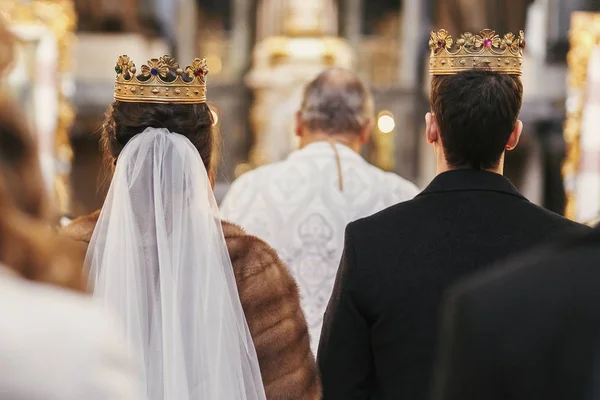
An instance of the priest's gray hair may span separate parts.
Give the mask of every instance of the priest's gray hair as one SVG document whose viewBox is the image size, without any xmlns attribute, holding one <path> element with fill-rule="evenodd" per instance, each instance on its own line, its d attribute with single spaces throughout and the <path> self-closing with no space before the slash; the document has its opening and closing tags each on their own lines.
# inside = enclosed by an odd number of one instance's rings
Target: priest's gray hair
<svg viewBox="0 0 600 400">
<path fill-rule="evenodd" d="M 300 112 L 301 123 L 308 129 L 312 131 L 319 131 L 330 134 L 354 133 L 359 134 L 374 117 L 373 97 L 366 85 L 356 73 L 340 68 L 333 68 L 323 72 L 306 86 Z"/>
</svg>

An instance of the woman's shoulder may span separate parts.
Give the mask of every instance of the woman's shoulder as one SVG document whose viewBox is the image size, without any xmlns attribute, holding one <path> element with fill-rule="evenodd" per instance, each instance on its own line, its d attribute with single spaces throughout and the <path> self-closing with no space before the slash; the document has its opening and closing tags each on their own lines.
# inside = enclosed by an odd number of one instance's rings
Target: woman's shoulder
<svg viewBox="0 0 600 400">
<path fill-rule="evenodd" d="M 314 357 L 310 349 L 310 342 L 308 329 L 300 304 L 298 289 L 295 282 L 287 268 L 270 246 L 259 238 L 246 234 L 243 229 L 223 221 L 223 229 L 237 281 L 240 298 L 257 353 L 267 398 L 290 399 L 320 399 L 320 384 Z"/>
<path fill-rule="evenodd" d="M 284 264 L 279 258 L 274 249 L 265 242 L 257 237 L 246 233 L 241 227 L 222 220 L 223 231 L 231 260 L 238 280 L 245 280 L 255 275 L 267 273 L 272 270 L 278 270 L 278 273 L 273 276 L 287 282 L 294 282 L 292 278 Z"/>
</svg>

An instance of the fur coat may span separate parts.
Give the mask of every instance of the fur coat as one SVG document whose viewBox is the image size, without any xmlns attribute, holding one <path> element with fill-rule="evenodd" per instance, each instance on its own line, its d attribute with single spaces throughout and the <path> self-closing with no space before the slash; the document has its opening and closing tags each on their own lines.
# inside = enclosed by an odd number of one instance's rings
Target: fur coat
<svg viewBox="0 0 600 400">
<path fill-rule="evenodd" d="M 227 246 L 232 263 L 242 305 L 257 353 L 266 394 L 268 400 L 313 400 L 321 398 L 320 380 L 313 355 L 310 348 L 309 334 L 306 321 L 300 306 L 299 293 L 295 282 L 285 266 L 272 248 L 258 238 L 248 235 L 239 227 L 224 221 L 222 224 Z M 77 241 L 83 246 L 87 247 L 99 216 L 99 211 L 90 215 L 77 219 L 63 230 L 64 234 Z"/>
</svg>

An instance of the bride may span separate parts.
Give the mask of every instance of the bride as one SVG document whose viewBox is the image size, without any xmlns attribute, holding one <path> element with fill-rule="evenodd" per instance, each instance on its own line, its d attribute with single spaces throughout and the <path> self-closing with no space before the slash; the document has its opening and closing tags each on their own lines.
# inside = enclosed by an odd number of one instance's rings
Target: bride
<svg viewBox="0 0 600 400">
<path fill-rule="evenodd" d="M 108 159 L 116 168 L 102 211 L 74 221 L 64 232 L 88 246 L 86 263 L 89 268 L 89 282 L 95 296 L 120 315 L 128 337 L 132 354 L 138 358 L 141 369 L 140 382 L 145 386 L 148 400 L 199 400 L 320 399 L 320 385 L 313 355 L 310 350 L 307 326 L 299 304 L 298 289 L 287 270 L 272 249 L 258 239 L 247 235 L 240 228 L 221 221 L 212 189 L 215 173 L 217 139 L 212 133 L 213 117 L 206 103 L 206 63 L 198 58 L 184 70 L 169 56 L 151 60 L 138 71 L 127 56 L 121 56 L 116 65 L 115 101 L 107 112 L 102 138 Z"/>
</svg>

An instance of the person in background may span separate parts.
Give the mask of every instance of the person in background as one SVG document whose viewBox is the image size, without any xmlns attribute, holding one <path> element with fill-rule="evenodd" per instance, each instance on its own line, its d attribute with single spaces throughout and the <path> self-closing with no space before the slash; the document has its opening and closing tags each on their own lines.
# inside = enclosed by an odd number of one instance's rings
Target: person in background
<svg viewBox="0 0 600 400">
<path fill-rule="evenodd" d="M 62 231 L 87 249 L 87 263 L 90 273 L 89 281 L 95 297 L 117 313 L 124 325 L 132 353 L 140 360 L 142 372 L 139 377 L 147 400 L 211 400 L 216 399 L 261 400 L 265 399 L 316 400 L 321 398 L 320 382 L 295 282 L 273 250 L 261 240 L 247 235 L 238 227 L 220 219 L 212 188 L 216 172 L 218 139 L 213 130 L 214 121 L 206 99 L 208 70 L 204 60 L 195 59 L 184 71 L 170 55 L 151 60 L 138 70 L 128 56 L 120 56 L 116 66 L 115 102 L 108 109 L 102 135 L 106 160 L 115 167 L 110 189 L 101 211 L 74 221 Z"/>
<path fill-rule="evenodd" d="M 592 232 L 550 243 L 474 276 L 457 285 L 449 292 L 443 316 L 441 338 L 433 400 L 560 400 L 600 400 L 600 268 L 600 227 L 596 227 Z"/>
<path fill-rule="evenodd" d="M 504 153 L 516 147 L 524 124 L 517 119 L 522 105 L 523 87 L 520 79 L 524 42 L 523 35 L 508 34 L 502 38 L 487 29 L 476 35 L 463 35 L 456 42 L 443 30 L 431 34 L 430 71 L 432 75 L 430 100 L 431 112 L 426 115 L 426 137 L 436 156 L 438 174 L 423 192 L 413 200 L 399 204 L 370 217 L 348 224 L 344 252 L 324 324 L 318 355 L 318 362 L 322 376 L 324 399 L 425 399 L 429 395 L 438 331 L 438 309 L 444 291 L 457 280 L 512 254 L 529 248 L 554 234 L 584 227 L 530 203 L 503 175 Z M 470 54 L 464 63 L 447 61 L 450 54 Z M 491 55 L 500 62 L 488 63 Z"/>
<path fill-rule="evenodd" d="M 296 116 L 296 134 L 300 141 L 300 150 L 293 152 L 286 160 L 259 168 L 243 175 L 233 183 L 221 206 L 221 216 L 240 225 L 248 232 L 259 237 L 272 245 L 290 269 L 299 286 L 303 307 L 311 334 L 311 346 L 316 352 L 320 335 L 324 311 L 331 293 L 343 245 L 343 232 L 348 222 L 372 214 L 396 203 L 411 199 L 419 192 L 415 185 L 395 174 L 383 171 L 367 163 L 360 155 L 361 148 L 369 140 L 374 115 L 372 94 L 355 73 L 337 68 L 322 73 L 306 86 L 302 105 Z"/>
<path fill-rule="evenodd" d="M 25 218 L 40 222 L 38 229 L 51 230 L 50 218 L 51 212 L 48 202 L 48 197 L 41 173 L 36 140 L 27 128 L 25 119 L 14 104 L 5 98 L 0 98 L 0 175 L 4 181 L 5 195 L 10 197 L 11 201 L 19 210 Z M 29 280 L 47 283 L 82 292 L 87 291 L 82 271 L 82 262 L 84 253 L 66 239 L 58 235 L 46 235 L 44 247 L 46 251 L 42 257 L 39 252 L 24 252 L 19 255 L 19 260 L 4 263 L 6 267 L 11 269 L 22 277 Z M 74 259 L 64 255 L 79 251 L 78 257 Z M 48 261 L 52 258 L 64 259 L 59 263 L 52 263 Z M 14 229 L 23 229 L 20 225 Z M 35 257 L 41 257 L 38 261 Z"/>
<path fill-rule="evenodd" d="M 53 258 L 51 248 L 52 238 L 47 229 L 23 214 L 13 205 L 2 181 L 0 193 L 0 314 L 0 399 L 52 400 L 80 399 L 93 400 L 139 400 L 139 391 L 136 384 L 134 363 L 127 355 L 124 340 L 113 318 L 90 297 L 50 285 L 25 280 L 15 273 L 15 265 L 35 265 L 37 269 L 65 269 L 64 264 L 74 262 L 65 255 L 59 258 Z"/>
<path fill-rule="evenodd" d="M 16 205 L 25 213 L 35 218 L 44 219 L 49 219 L 50 210 L 48 204 L 48 197 L 40 168 L 37 142 L 33 134 L 29 131 L 25 117 L 17 108 L 13 102 L 5 98 L 0 98 L 0 168 L 9 192 L 13 198 Z"/>
<path fill-rule="evenodd" d="M 102 400 L 106 399 L 125 400 L 137 400 L 139 395 L 136 385 L 134 365 L 127 355 L 124 340 L 112 317 L 89 297 L 62 288 L 82 290 L 81 268 L 84 254 L 75 252 L 63 241 L 59 240 L 41 217 L 44 213 L 44 188 L 36 157 L 34 141 L 24 129 L 14 108 L 5 99 L 0 107 L 0 299 L 0 399 L 52 400 L 77 399 Z"/>
</svg>

